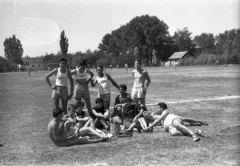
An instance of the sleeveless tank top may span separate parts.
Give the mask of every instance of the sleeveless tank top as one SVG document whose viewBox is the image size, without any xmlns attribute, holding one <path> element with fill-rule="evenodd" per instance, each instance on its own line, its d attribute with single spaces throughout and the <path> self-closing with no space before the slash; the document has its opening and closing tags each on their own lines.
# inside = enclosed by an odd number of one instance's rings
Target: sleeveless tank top
<svg viewBox="0 0 240 166">
<path fill-rule="evenodd" d="M 67 74 L 67 68 L 65 73 L 61 73 L 60 70 L 60 68 L 58 68 L 56 79 L 56 81 L 55 85 L 60 86 L 67 86 L 68 75 Z"/>
<path fill-rule="evenodd" d="M 98 87 L 98 92 L 99 94 L 103 94 L 110 93 L 110 83 L 108 79 L 105 75 L 105 73 L 103 77 L 101 77 L 97 76 L 96 80 L 97 80 L 99 88 Z"/>
<path fill-rule="evenodd" d="M 88 73 L 87 73 L 85 68 L 85 71 L 82 73 L 79 72 L 79 68 L 75 69 L 77 70 L 77 72 L 75 77 L 77 82 L 80 83 L 86 83 L 88 77 Z"/>
</svg>

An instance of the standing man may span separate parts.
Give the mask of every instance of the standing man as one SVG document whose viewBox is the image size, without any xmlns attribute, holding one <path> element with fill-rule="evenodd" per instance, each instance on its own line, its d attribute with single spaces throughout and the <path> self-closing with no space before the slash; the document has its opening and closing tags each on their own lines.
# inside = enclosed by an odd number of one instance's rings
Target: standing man
<svg viewBox="0 0 240 166">
<path fill-rule="evenodd" d="M 119 88 L 118 84 L 112 79 L 112 78 L 108 73 L 104 73 L 103 70 L 103 66 L 99 65 L 97 68 L 97 71 L 98 75 L 95 80 L 92 80 L 92 85 L 94 88 L 97 83 L 98 85 L 98 97 L 102 98 L 103 100 L 105 109 L 109 111 L 110 101 L 111 92 L 110 89 L 110 81 L 118 90 Z"/>
<path fill-rule="evenodd" d="M 129 72 L 128 71 L 128 64 L 125 64 L 125 73 Z"/>
<path fill-rule="evenodd" d="M 61 99 L 63 111 L 64 111 L 64 114 L 67 114 L 67 106 L 68 100 L 71 100 L 73 92 L 73 86 L 74 88 L 73 81 L 70 71 L 66 68 L 67 62 L 68 61 L 64 58 L 59 59 L 59 63 L 60 67 L 56 68 L 55 68 L 49 73 L 45 76 L 45 79 L 47 83 L 53 91 L 52 93 L 52 97 L 54 100 L 54 108 L 58 108 L 60 99 Z M 52 75 L 53 75 L 56 74 L 56 80 L 55 85 L 52 85 L 49 79 Z M 71 89 L 70 95 L 68 95 L 68 91 L 67 82 L 69 78 Z"/>
<path fill-rule="evenodd" d="M 145 106 L 145 104 L 146 92 L 151 82 L 150 78 L 147 71 L 143 69 L 142 69 L 141 65 L 141 61 L 140 60 L 136 60 L 135 63 L 135 67 L 136 69 L 132 71 L 132 73 L 134 77 L 134 81 L 132 91 L 131 97 L 136 100 L 136 102 L 141 104 Z M 146 80 L 146 84 L 145 86 L 145 82 Z"/>
<path fill-rule="evenodd" d="M 81 102 L 83 98 L 85 100 L 86 106 L 88 110 L 88 114 L 91 118 L 92 116 L 91 103 L 90 99 L 90 95 L 88 85 L 89 83 L 92 79 L 94 75 L 87 67 L 88 62 L 86 62 L 88 61 L 84 59 L 80 62 L 80 66 L 78 69 L 78 66 L 75 70 L 71 71 L 71 75 L 73 75 L 75 76 L 74 83 L 75 81 L 74 98 L 75 98 L 77 102 Z"/>
</svg>

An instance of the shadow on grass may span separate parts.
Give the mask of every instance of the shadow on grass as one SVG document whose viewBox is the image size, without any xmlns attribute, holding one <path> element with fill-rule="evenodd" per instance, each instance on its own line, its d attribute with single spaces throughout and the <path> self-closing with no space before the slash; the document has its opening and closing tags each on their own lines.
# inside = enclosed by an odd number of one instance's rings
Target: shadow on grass
<svg viewBox="0 0 240 166">
<path fill-rule="evenodd" d="M 0 147 L 6 146 L 4 144 L 0 144 Z"/>
</svg>

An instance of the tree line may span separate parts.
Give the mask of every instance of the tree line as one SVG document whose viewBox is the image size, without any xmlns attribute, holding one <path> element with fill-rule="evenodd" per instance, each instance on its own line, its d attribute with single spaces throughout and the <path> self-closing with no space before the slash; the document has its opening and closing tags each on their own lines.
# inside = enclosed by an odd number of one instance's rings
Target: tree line
<svg viewBox="0 0 240 166">
<path fill-rule="evenodd" d="M 111 64 L 116 65 L 120 67 L 127 63 L 129 66 L 133 66 L 134 60 L 137 59 L 141 60 L 147 66 L 157 66 L 161 65 L 168 60 L 168 59 L 174 52 L 181 51 L 188 51 L 196 56 L 195 57 L 182 60 L 180 65 L 207 65 L 215 63 L 216 60 L 220 63 L 228 63 L 239 64 L 240 54 L 240 29 L 236 29 L 228 30 L 215 36 L 210 33 L 203 33 L 192 38 L 192 33 L 186 28 L 176 31 L 172 37 L 168 32 L 169 27 L 166 23 L 155 16 L 144 15 L 142 16 L 137 16 L 125 25 L 123 25 L 109 33 L 104 35 L 97 49 L 93 51 L 89 50 L 85 52 L 68 53 L 68 48 L 69 42 L 63 30 L 60 36 L 60 47 L 61 51 L 56 54 L 51 53 L 51 54 L 42 55 L 44 63 L 57 63 L 60 57 L 65 57 L 73 67 L 79 64 L 82 58 L 89 60 L 90 64 L 96 64 L 101 63 L 107 66 Z M 8 66 L 12 67 L 23 63 L 21 59 L 23 54 L 23 49 L 20 41 L 14 34 L 12 37 L 8 38 L 4 41 L 4 46 L 5 58 L 0 57 L 0 68 Z M 196 48 L 201 50 L 201 54 L 196 54 Z"/>
</svg>

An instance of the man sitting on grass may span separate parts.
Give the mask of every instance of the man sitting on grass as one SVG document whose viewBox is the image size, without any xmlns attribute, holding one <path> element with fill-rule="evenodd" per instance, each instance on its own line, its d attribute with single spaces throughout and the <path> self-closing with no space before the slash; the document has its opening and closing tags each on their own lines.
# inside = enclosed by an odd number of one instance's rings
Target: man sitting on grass
<svg viewBox="0 0 240 166">
<path fill-rule="evenodd" d="M 86 144 L 95 143 L 107 141 L 109 138 L 104 136 L 100 134 L 90 127 L 84 127 L 75 131 L 77 131 L 78 132 L 72 132 L 77 134 L 76 135 L 74 134 L 70 135 L 69 132 L 69 127 L 71 123 L 70 121 L 65 121 L 62 119 L 64 115 L 63 114 L 63 110 L 60 108 L 54 108 L 53 111 L 53 119 L 49 122 L 48 127 L 48 133 L 50 138 L 54 143 L 55 145 L 60 147 L 64 146 L 68 146 Z M 99 139 L 91 140 L 82 136 L 86 136 L 87 134 L 91 134 L 100 137 Z"/>
<path fill-rule="evenodd" d="M 164 103 L 158 103 L 159 109 L 155 114 L 159 115 L 159 117 L 151 124 L 146 128 L 142 130 L 148 130 L 154 126 L 159 125 L 157 124 L 161 123 L 165 130 L 171 134 L 173 136 L 181 136 L 183 135 L 190 136 L 192 137 L 194 142 L 199 141 L 200 139 L 201 134 L 201 130 L 197 129 L 196 129 L 197 131 L 195 133 L 189 129 L 185 124 L 184 126 L 184 122 L 188 122 L 191 126 L 191 124 L 198 125 L 196 124 L 203 125 L 208 125 L 208 123 L 207 122 L 199 121 L 189 118 L 182 117 L 171 113 L 167 109 L 167 105 Z"/>
<path fill-rule="evenodd" d="M 94 124 L 96 128 L 101 129 L 104 127 L 108 132 L 110 130 L 109 121 L 109 110 L 107 109 L 105 109 L 104 103 L 102 98 L 97 98 L 95 101 L 96 105 L 92 110 L 94 120 Z"/>
</svg>

